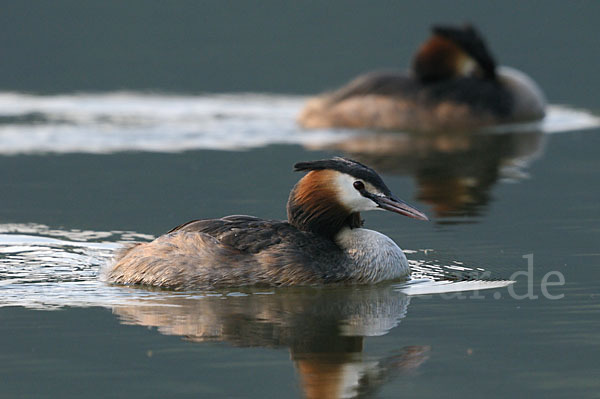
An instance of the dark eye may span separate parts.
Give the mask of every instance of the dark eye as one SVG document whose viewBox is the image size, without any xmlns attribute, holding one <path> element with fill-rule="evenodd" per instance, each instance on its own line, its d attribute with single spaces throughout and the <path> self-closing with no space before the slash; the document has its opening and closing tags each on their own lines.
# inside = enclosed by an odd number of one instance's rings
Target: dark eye
<svg viewBox="0 0 600 399">
<path fill-rule="evenodd" d="M 361 181 L 355 181 L 353 184 L 353 186 L 356 190 L 361 191 L 365 189 L 364 183 Z"/>
</svg>

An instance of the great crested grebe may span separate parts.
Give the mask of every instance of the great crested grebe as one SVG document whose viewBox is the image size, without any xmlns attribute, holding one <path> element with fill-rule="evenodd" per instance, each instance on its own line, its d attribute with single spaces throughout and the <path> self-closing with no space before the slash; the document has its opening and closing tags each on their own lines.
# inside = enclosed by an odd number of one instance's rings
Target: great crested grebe
<svg viewBox="0 0 600 399">
<path fill-rule="evenodd" d="M 346 127 L 351 128 L 399 129 L 415 131 L 464 130 L 496 124 L 539 120 L 545 116 L 545 98 L 538 86 L 524 73 L 508 67 L 497 67 L 481 36 L 471 25 L 462 27 L 434 26 L 432 37 L 423 44 L 414 56 L 411 72 L 377 71 L 360 76 L 345 86 L 333 92 L 324 94 L 308 101 L 298 118 L 299 124 L 306 128 Z"/>
<path fill-rule="evenodd" d="M 296 163 L 295 171 L 309 171 L 292 189 L 287 204 L 288 221 L 265 220 L 250 216 L 229 216 L 219 219 L 196 220 L 180 225 L 151 242 L 138 244 L 121 251 L 107 273 L 107 280 L 117 284 L 154 286 L 172 289 L 193 289 L 257 285 L 281 286 L 341 283 L 374 283 L 408 276 L 410 271 L 407 260 L 403 252 L 391 239 L 381 233 L 363 228 L 359 212 L 374 210 L 385 210 L 422 220 L 428 220 L 424 214 L 394 196 L 377 173 L 361 163 L 348 159 L 336 157 L 332 159 Z"/>
</svg>

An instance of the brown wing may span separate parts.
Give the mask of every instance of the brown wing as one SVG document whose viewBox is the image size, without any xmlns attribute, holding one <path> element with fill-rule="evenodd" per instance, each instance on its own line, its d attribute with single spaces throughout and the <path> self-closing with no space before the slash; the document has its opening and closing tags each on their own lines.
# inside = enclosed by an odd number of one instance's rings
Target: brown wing
<svg viewBox="0 0 600 399">
<path fill-rule="evenodd" d="M 301 253 L 306 250 L 315 252 L 328 251 L 338 254 L 340 250 L 336 244 L 329 240 L 312 233 L 301 231 L 284 221 L 272 220 L 267 220 L 245 215 L 235 215 L 217 219 L 207 219 L 190 221 L 171 230 L 167 234 L 178 232 L 198 232 L 207 234 L 215 238 L 221 243 L 241 251 L 255 254 L 275 246 L 294 249 Z"/>
<path fill-rule="evenodd" d="M 332 93 L 329 97 L 330 103 L 338 103 L 353 97 L 372 95 L 390 96 L 421 104 L 422 106 L 435 105 L 443 102 L 447 102 L 470 105 L 481 112 L 489 111 L 503 117 L 508 115 L 514 105 L 509 91 L 495 80 L 472 77 L 460 77 L 427 83 L 421 83 L 405 74 L 398 72 L 375 71 L 358 77 L 347 85 Z"/>
<path fill-rule="evenodd" d="M 300 231 L 286 222 L 260 219 L 248 216 L 231 216 L 220 219 L 195 220 L 179 226 L 153 241 L 132 247 L 120 253 L 108 275 L 110 281 L 123 284 L 143 284 L 175 289 L 252 285 L 293 285 L 343 281 L 348 277 L 345 265 L 347 261 L 345 253 L 332 241 L 312 233 Z"/>
<path fill-rule="evenodd" d="M 375 95 L 390 96 L 400 95 L 405 96 L 416 93 L 418 87 L 413 79 L 408 76 L 408 74 L 394 71 L 375 71 L 359 76 L 345 86 L 332 93 L 329 99 L 332 103 L 337 103 L 352 97 L 359 96 Z"/>
</svg>

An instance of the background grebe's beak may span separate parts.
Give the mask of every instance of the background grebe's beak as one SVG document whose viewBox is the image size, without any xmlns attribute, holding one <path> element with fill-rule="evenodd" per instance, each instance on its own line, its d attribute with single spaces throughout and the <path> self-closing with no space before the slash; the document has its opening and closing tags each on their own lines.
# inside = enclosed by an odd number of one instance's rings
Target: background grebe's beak
<svg viewBox="0 0 600 399">
<path fill-rule="evenodd" d="M 382 209 L 397 213 L 408 217 L 417 219 L 422 220 L 429 220 L 426 215 L 415 208 L 409 205 L 393 195 L 389 196 L 373 196 L 372 198 L 375 203 Z"/>
</svg>

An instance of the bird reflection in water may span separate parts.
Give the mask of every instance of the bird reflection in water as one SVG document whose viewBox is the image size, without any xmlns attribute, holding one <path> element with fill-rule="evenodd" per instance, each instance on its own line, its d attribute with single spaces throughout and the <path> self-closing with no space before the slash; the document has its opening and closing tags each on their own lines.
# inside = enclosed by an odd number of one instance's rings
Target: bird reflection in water
<svg viewBox="0 0 600 399">
<path fill-rule="evenodd" d="M 396 377 L 413 373 L 429 358 L 429 346 L 405 346 L 381 358 L 375 358 L 362 352 L 365 338 L 387 334 L 406 316 L 409 298 L 390 285 L 386 286 L 343 288 L 289 288 L 268 293 L 247 291 L 246 295 L 192 297 L 184 295 L 157 296 L 145 303 L 114 307 L 113 312 L 119 316 L 123 323 L 154 327 L 165 335 L 177 335 L 194 342 L 223 342 L 242 347 L 289 348 L 305 398 L 352 398 L 369 397 L 387 382 Z"/>
<path fill-rule="evenodd" d="M 397 132 L 368 132 L 319 148 L 339 151 L 384 173 L 390 174 L 414 176 L 418 191 L 415 198 L 431 205 L 439 223 L 445 224 L 467 222 L 484 213 L 492 197 L 490 192 L 495 183 L 502 178 L 514 181 L 528 177 L 524 169 L 532 161 L 542 155 L 546 136 L 541 131 L 477 132 L 454 132 L 447 133 L 413 134 Z"/>
</svg>

